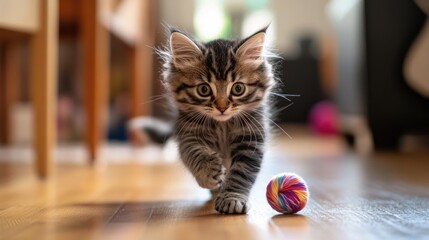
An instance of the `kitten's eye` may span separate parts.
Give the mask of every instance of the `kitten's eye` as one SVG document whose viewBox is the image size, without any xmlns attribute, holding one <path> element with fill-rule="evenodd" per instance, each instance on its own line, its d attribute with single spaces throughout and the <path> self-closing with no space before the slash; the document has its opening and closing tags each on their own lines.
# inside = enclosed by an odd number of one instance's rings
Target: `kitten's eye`
<svg viewBox="0 0 429 240">
<path fill-rule="evenodd" d="M 237 96 L 241 96 L 245 91 L 245 85 L 242 83 L 236 83 L 232 86 L 232 90 L 231 91 L 233 95 Z"/>
<path fill-rule="evenodd" d="M 211 93 L 211 89 L 209 85 L 205 83 L 201 84 L 197 86 L 197 91 L 200 96 L 205 97 L 209 96 Z"/>
</svg>

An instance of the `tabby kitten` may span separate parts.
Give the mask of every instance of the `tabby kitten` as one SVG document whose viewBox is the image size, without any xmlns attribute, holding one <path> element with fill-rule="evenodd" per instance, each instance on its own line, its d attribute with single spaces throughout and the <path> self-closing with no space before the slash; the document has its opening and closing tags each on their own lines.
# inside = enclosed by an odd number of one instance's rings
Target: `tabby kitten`
<svg viewBox="0 0 429 240">
<path fill-rule="evenodd" d="M 221 213 L 245 213 L 249 210 L 248 199 L 249 193 L 260 169 L 264 153 L 264 145 L 268 132 L 268 125 L 264 117 L 268 110 L 267 98 L 268 94 L 274 83 L 271 65 L 268 62 L 264 47 L 266 32 L 266 27 L 243 40 L 235 41 L 219 39 L 206 43 L 197 42 L 186 35 L 176 30 L 171 31 L 168 50 L 162 54 L 164 58 L 163 84 L 173 98 L 178 111 L 178 117 L 175 122 L 174 133 L 179 146 L 179 153 L 184 164 L 191 172 L 200 186 L 216 192 L 215 201 L 215 209 Z"/>
</svg>

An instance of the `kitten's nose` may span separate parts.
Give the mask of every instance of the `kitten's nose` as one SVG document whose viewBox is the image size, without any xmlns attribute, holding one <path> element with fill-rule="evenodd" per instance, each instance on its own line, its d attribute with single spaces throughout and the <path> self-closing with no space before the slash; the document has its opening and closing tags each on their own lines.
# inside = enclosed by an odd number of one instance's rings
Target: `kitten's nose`
<svg viewBox="0 0 429 240">
<path fill-rule="evenodd" d="M 219 106 L 215 107 L 222 113 L 224 113 L 228 107 L 217 107 Z"/>
<path fill-rule="evenodd" d="M 224 98 L 220 98 L 222 99 L 218 99 L 215 101 L 215 105 L 218 110 L 222 113 L 223 113 L 228 109 L 229 105 L 228 99 Z"/>
</svg>

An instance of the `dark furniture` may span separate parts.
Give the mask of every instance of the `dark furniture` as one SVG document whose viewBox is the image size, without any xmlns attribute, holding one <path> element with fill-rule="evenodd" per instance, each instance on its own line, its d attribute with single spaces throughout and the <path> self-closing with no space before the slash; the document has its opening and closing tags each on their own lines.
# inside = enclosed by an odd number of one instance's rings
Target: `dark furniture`
<svg viewBox="0 0 429 240">
<path fill-rule="evenodd" d="M 366 71 L 364 90 L 367 96 L 366 100 L 367 120 L 373 136 L 374 145 L 376 149 L 385 148 L 395 148 L 401 135 L 410 132 L 424 133 L 429 131 L 429 99 L 425 98 L 412 89 L 406 82 L 403 72 L 404 60 L 408 51 L 426 20 L 426 16 L 412 0 L 365 0 L 364 5 L 364 27 L 366 51 L 365 63 Z"/>
</svg>

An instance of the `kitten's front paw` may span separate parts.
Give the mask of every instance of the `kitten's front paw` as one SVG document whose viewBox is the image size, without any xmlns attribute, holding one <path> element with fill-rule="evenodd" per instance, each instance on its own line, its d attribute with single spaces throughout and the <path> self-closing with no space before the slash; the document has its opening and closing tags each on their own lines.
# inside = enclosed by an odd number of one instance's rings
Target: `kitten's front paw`
<svg viewBox="0 0 429 240">
<path fill-rule="evenodd" d="M 248 212 L 249 208 L 249 206 L 247 202 L 247 197 L 240 194 L 234 193 L 223 193 L 218 196 L 215 201 L 215 208 L 219 213 L 230 214 L 244 214 Z"/>
<path fill-rule="evenodd" d="M 204 188 L 210 189 L 212 190 L 217 189 L 221 186 L 224 181 L 225 177 L 225 173 L 226 169 L 225 168 L 221 163 L 220 161 L 216 161 L 215 160 L 207 162 L 206 166 L 202 168 L 200 172 L 195 175 L 196 179 L 199 185 Z"/>
</svg>

